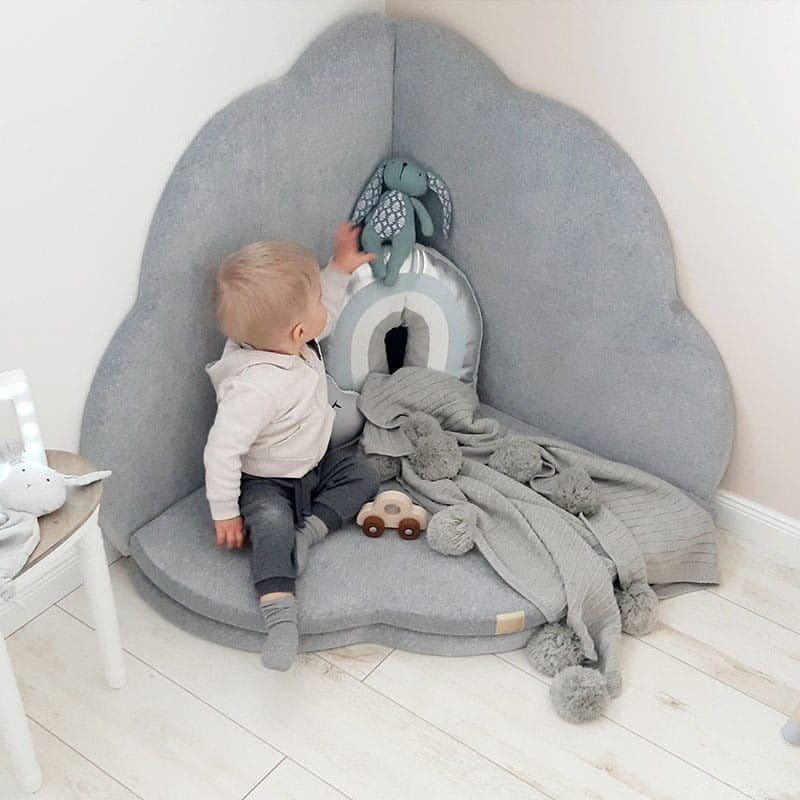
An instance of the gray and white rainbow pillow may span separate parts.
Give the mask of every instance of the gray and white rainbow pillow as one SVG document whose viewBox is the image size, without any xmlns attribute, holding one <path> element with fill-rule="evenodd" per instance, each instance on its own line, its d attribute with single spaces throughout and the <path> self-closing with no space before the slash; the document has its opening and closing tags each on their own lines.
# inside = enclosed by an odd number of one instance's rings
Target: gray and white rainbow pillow
<svg viewBox="0 0 800 800">
<path fill-rule="evenodd" d="M 353 274 L 342 310 L 333 331 L 321 344 L 328 374 L 330 398 L 338 413 L 332 438 L 333 446 L 355 439 L 363 426 L 363 419 L 355 407 L 360 389 L 369 372 L 389 372 L 385 335 L 392 329 L 403 325 L 408 331 L 403 366 L 425 366 L 451 374 L 474 386 L 477 380 L 483 329 L 481 313 L 473 290 L 466 277 L 452 262 L 432 248 L 417 244 L 401 268 L 397 283 L 391 288 L 374 279 L 369 265 L 362 266 Z"/>
</svg>

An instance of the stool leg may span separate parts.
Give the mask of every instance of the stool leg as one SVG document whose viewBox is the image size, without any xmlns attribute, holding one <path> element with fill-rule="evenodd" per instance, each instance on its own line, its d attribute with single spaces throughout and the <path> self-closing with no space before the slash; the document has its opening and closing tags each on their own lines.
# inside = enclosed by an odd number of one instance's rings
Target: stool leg
<svg viewBox="0 0 800 800">
<path fill-rule="evenodd" d="M 784 738 L 789 744 L 800 745 L 800 705 L 798 705 L 794 712 L 784 725 L 781 732 Z"/>
<path fill-rule="evenodd" d="M 35 792 L 42 786 L 42 774 L 34 750 L 30 730 L 7 651 L 4 639 L 0 633 L 0 737 L 5 743 L 10 753 L 12 766 L 19 783 L 25 792 Z"/>
<path fill-rule="evenodd" d="M 92 518 L 85 523 L 85 529 L 77 544 L 83 577 L 100 649 L 104 673 L 107 683 L 113 688 L 120 688 L 126 683 L 126 676 L 115 605 L 101 532 L 95 514 Z"/>
</svg>

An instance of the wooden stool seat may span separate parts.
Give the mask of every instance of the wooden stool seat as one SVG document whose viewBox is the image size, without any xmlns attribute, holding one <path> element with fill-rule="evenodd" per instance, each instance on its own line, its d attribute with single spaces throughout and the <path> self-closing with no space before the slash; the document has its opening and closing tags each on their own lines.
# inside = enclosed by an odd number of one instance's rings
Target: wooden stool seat
<svg viewBox="0 0 800 800">
<path fill-rule="evenodd" d="M 62 508 L 39 519 L 41 540 L 20 574 L 45 561 L 49 555 L 62 546 L 76 548 L 98 642 L 103 670 L 108 685 L 113 688 L 120 688 L 126 681 L 124 660 L 112 590 L 102 535 L 98 522 L 99 506 L 102 494 L 102 482 L 82 487 L 67 487 L 67 499 Z M 42 773 L 34 751 L 30 730 L 2 633 L 0 633 L 0 739 L 10 752 L 12 766 L 24 791 L 36 792 L 42 784 Z M 56 450 L 47 450 L 48 465 L 65 474 L 78 475 L 94 471 L 94 466 L 77 454 Z"/>
<path fill-rule="evenodd" d="M 79 487 L 67 487 L 67 498 L 65 504 L 58 510 L 39 519 L 41 539 L 39 544 L 27 561 L 20 574 L 30 569 L 80 529 L 99 505 L 102 495 L 102 481 L 90 485 Z M 48 450 L 46 452 L 49 466 L 63 474 L 80 475 L 97 470 L 88 460 L 77 454 L 60 450 Z"/>
</svg>

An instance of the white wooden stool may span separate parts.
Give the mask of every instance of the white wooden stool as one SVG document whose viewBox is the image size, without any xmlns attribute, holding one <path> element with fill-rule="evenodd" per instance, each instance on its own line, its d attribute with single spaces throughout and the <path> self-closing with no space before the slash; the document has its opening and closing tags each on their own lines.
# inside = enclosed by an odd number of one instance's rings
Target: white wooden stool
<svg viewBox="0 0 800 800">
<path fill-rule="evenodd" d="M 99 482 L 88 486 L 68 488 L 66 503 L 59 510 L 40 519 L 41 541 L 24 568 L 24 572 L 39 564 L 58 548 L 76 546 L 97 636 L 105 679 L 112 688 L 120 688 L 126 683 L 126 677 L 116 612 L 102 536 L 97 520 L 103 485 Z M 42 785 L 42 775 L 34 750 L 29 727 L 4 640 L 0 634 L 0 736 L 10 751 L 12 765 L 19 782 L 25 791 L 36 792 Z M 84 474 L 96 469 L 78 454 L 55 450 L 47 450 L 47 459 L 50 466 L 64 474 Z"/>
</svg>

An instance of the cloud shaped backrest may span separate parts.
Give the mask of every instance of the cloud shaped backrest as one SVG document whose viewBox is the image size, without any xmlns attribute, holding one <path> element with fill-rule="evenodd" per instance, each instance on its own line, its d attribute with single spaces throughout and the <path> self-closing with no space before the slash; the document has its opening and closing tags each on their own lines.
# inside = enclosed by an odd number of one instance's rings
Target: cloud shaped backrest
<svg viewBox="0 0 800 800">
<path fill-rule="evenodd" d="M 641 466 L 706 497 L 720 481 L 732 438 L 732 410 L 726 374 L 713 343 L 676 296 L 670 239 L 659 206 L 632 161 L 597 126 L 576 111 L 511 85 L 485 57 L 455 35 L 417 22 L 393 22 L 377 14 L 348 18 L 314 41 L 287 75 L 248 92 L 217 113 L 192 141 L 170 177 L 154 215 L 143 255 L 139 295 L 98 367 L 85 409 L 81 447 L 86 456 L 113 469 L 104 497 L 101 522 L 114 544 L 125 552 L 130 534 L 203 483 L 202 450 L 214 410 L 213 394 L 202 367 L 221 350 L 210 309 L 210 271 L 225 254 L 255 239 L 278 237 L 304 241 L 322 261 L 330 255 L 330 237 L 338 221 L 347 217 L 364 181 L 388 152 L 409 153 L 441 175 L 453 191 L 454 215 L 451 239 L 434 242 L 470 279 L 484 314 L 485 338 L 478 385 L 483 399 L 507 412 L 606 455 Z"/>
</svg>

